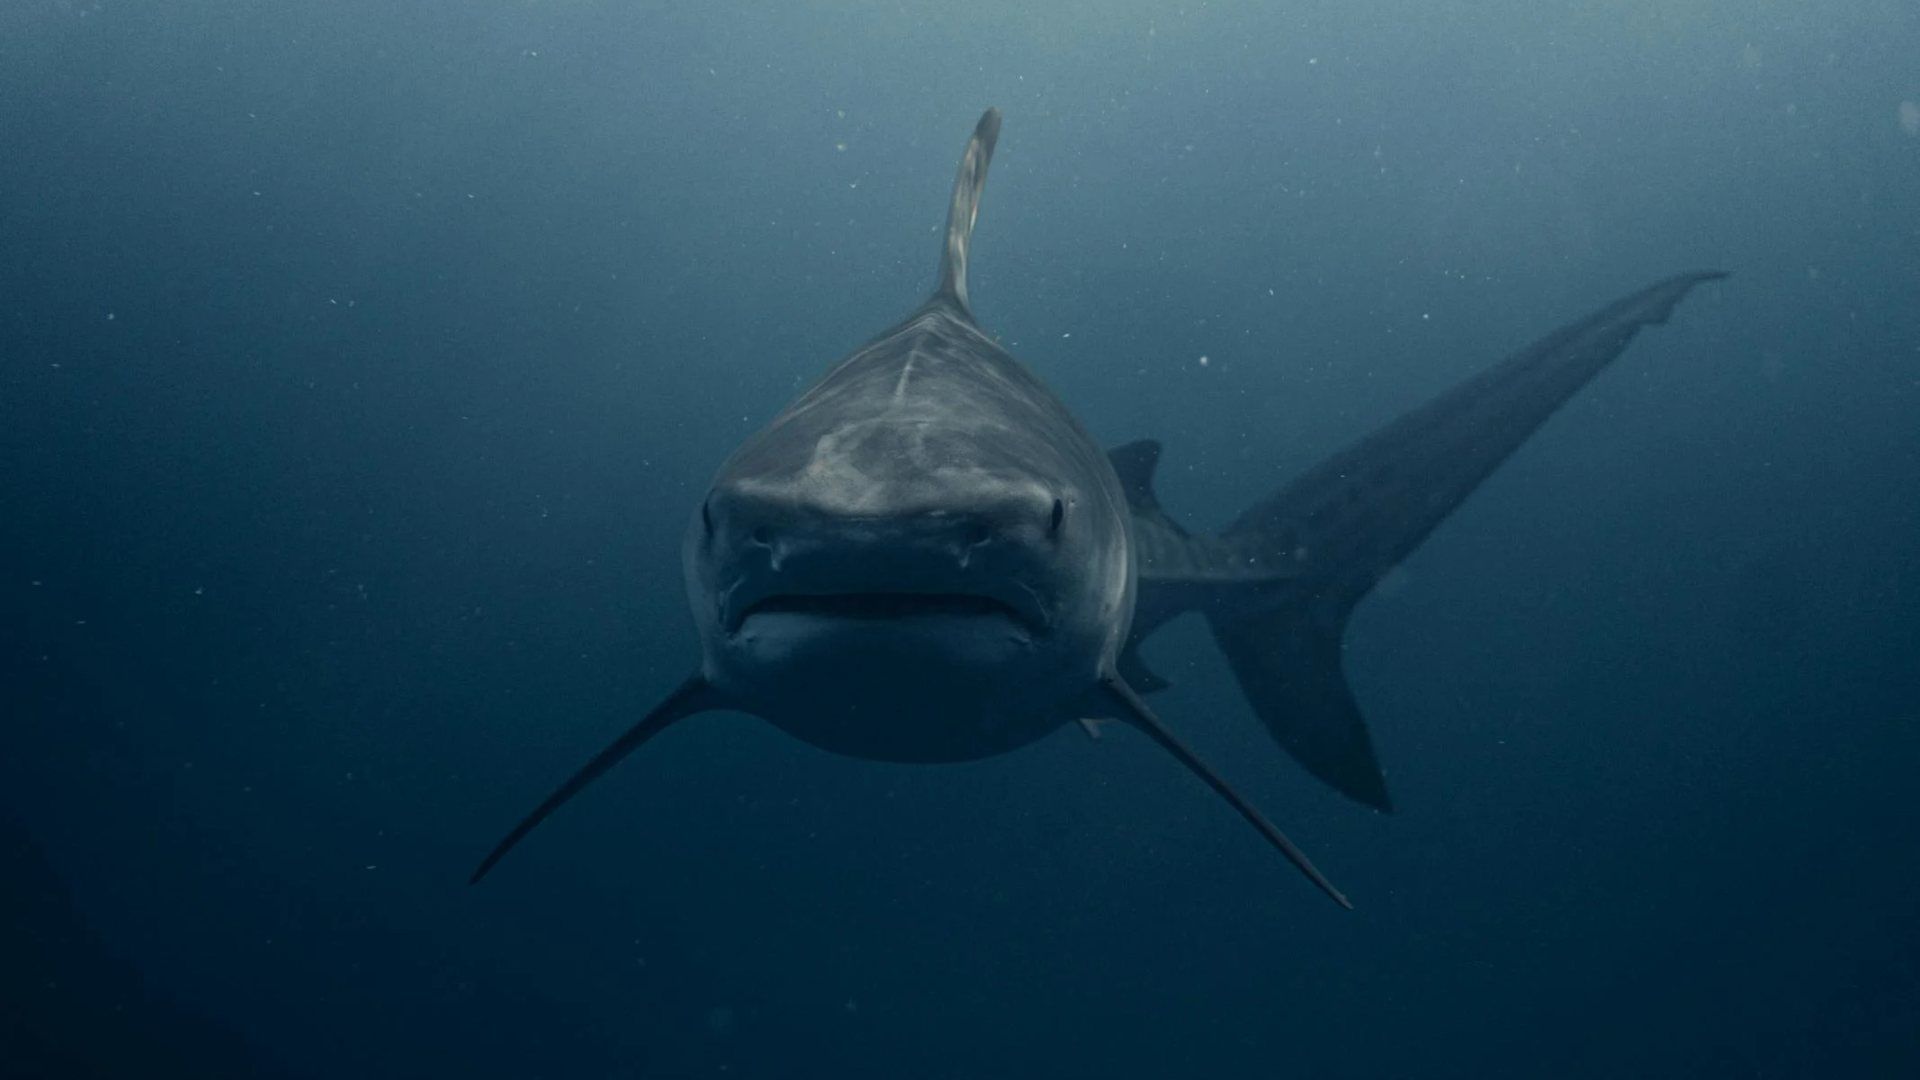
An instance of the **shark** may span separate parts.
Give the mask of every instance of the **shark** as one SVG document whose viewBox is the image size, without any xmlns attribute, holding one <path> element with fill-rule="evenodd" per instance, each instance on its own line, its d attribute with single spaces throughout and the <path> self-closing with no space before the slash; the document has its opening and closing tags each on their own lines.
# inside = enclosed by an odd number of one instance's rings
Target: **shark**
<svg viewBox="0 0 1920 1080">
<path fill-rule="evenodd" d="M 825 751 L 882 762 L 964 762 L 1011 752 L 1069 726 L 1121 721 L 1157 744 L 1212 790 L 1337 905 L 1353 906 L 1297 845 L 1164 722 L 1145 697 L 1170 685 L 1141 660 L 1140 644 L 1171 619 L 1193 612 L 1205 618 L 1254 714 L 1305 771 L 1367 807 L 1391 809 L 1381 765 L 1341 665 L 1344 628 L 1352 608 L 1560 406 L 1699 284 L 1725 275 L 1713 270 L 1670 277 L 1559 329 L 1327 459 L 1214 533 L 1192 533 L 1161 508 L 1153 481 L 1162 445 L 1147 439 L 1104 451 L 1069 409 L 974 319 L 966 279 L 975 223 L 1002 117 L 987 109 L 966 144 L 948 207 L 936 289 L 917 309 L 836 364 L 727 458 L 690 516 L 682 546 L 683 578 L 701 653 L 697 669 L 530 812 L 485 857 L 470 879 L 477 883 L 542 821 L 652 738 L 690 716 L 717 711 L 744 712 Z"/>
</svg>

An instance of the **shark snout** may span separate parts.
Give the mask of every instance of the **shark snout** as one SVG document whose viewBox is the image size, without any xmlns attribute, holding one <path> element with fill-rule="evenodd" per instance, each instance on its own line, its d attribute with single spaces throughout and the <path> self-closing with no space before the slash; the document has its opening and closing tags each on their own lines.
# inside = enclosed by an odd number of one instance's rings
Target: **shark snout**
<svg viewBox="0 0 1920 1080">
<path fill-rule="evenodd" d="M 796 490 L 785 485 L 723 484 L 716 486 L 702 507 L 702 521 L 709 541 L 759 552 L 779 567 L 791 556 L 825 549 L 856 550 L 883 559 L 905 548 L 922 558 L 950 559 L 965 567 L 981 550 L 1026 547 L 1044 551 L 1057 544 L 1068 515 L 1068 500 L 1041 484 L 1003 481 L 983 476 L 937 484 L 924 482 L 894 490 L 891 484 L 864 484 L 848 492 Z"/>
<path fill-rule="evenodd" d="M 766 562 L 771 570 L 805 575 L 818 573 L 820 564 L 844 565 L 854 576 L 875 578 L 945 576 L 968 569 L 977 557 L 1010 543 L 989 521 L 976 518 L 936 519 L 905 522 L 895 519 L 755 523 L 739 530 L 736 544 L 748 557 Z"/>
</svg>

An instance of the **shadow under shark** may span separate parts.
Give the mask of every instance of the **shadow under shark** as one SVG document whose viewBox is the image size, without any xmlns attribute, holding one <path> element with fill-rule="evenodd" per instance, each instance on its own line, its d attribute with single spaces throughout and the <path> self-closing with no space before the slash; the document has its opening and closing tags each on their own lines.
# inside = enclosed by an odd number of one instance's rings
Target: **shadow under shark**
<svg viewBox="0 0 1920 1080">
<path fill-rule="evenodd" d="M 1104 454 L 1061 401 L 974 322 L 967 297 L 967 254 L 1001 114 L 987 110 L 966 147 L 951 198 L 938 289 L 919 309 L 838 364 L 726 460 L 689 524 L 683 546 L 684 577 L 703 656 L 697 672 L 539 805 L 477 867 L 475 883 L 542 820 L 639 746 L 681 718 L 715 709 L 748 712 L 813 745 L 853 757 L 902 762 L 957 762 L 1010 752 L 1075 721 L 1122 720 L 1148 735 L 1223 797 L 1314 883 L 1345 908 L 1351 904 L 1281 832 L 1173 734 L 1140 696 L 1168 685 L 1139 662 L 1138 643 L 1180 612 L 1204 614 L 1254 709 L 1282 745 L 1313 774 L 1367 805 L 1389 808 L 1378 760 L 1341 671 L 1340 640 L 1351 608 L 1562 403 L 1624 349 L 1642 326 L 1662 322 L 1692 286 L 1723 274 L 1695 272 L 1661 282 L 1560 330 L 1331 458 L 1212 536 L 1191 535 L 1161 511 L 1150 484 L 1160 445 L 1139 441 Z"/>
</svg>

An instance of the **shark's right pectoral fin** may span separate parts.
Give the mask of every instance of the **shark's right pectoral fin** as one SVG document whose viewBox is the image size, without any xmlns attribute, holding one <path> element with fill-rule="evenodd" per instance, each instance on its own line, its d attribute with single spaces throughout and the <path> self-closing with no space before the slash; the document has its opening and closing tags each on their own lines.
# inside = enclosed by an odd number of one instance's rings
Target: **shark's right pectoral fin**
<svg viewBox="0 0 1920 1080">
<path fill-rule="evenodd" d="M 1343 908 L 1351 910 L 1353 905 L 1314 865 L 1311 861 L 1285 834 L 1233 788 L 1190 748 L 1164 725 L 1143 699 L 1118 675 L 1109 675 L 1101 681 L 1101 688 L 1118 716 L 1146 734 L 1175 757 L 1231 805 L 1312 882 Z"/>
<path fill-rule="evenodd" d="M 516 845 L 543 820 L 638 747 L 675 722 L 693 714 L 729 707 L 727 701 L 703 676 L 696 674 L 688 679 L 636 724 L 594 757 L 516 826 L 482 861 L 470 879 L 470 884 L 477 883 Z"/>
</svg>

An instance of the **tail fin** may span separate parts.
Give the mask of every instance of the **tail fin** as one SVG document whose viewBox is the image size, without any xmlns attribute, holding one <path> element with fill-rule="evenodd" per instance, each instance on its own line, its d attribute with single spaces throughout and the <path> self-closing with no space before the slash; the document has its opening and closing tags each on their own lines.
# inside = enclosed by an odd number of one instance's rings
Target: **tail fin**
<svg viewBox="0 0 1920 1080">
<path fill-rule="evenodd" d="M 997 108 L 988 108 L 981 117 L 963 155 L 954 184 L 945 234 L 940 283 L 934 297 L 953 300 L 963 311 L 970 312 L 967 287 L 967 267 L 972 234 L 986 177 L 1001 125 L 1001 114 Z"/>
<path fill-rule="evenodd" d="M 1383 810 L 1391 808 L 1382 771 L 1341 667 L 1342 637 L 1352 608 L 1557 409 L 1623 351 L 1642 327 L 1664 322 L 1678 302 L 1696 285 L 1726 275 L 1708 271 L 1678 276 L 1647 288 L 1555 332 L 1347 448 L 1250 509 L 1217 537 L 1193 539 L 1216 553 L 1212 563 L 1246 569 L 1243 583 L 1213 581 L 1196 590 L 1191 556 L 1170 560 L 1163 573 L 1148 550 L 1141 575 L 1141 637 L 1179 610 L 1202 609 L 1250 703 L 1274 736 L 1308 771 L 1354 799 Z M 1136 534 L 1153 535 L 1158 506 L 1135 507 Z"/>
<path fill-rule="evenodd" d="M 1392 811 L 1384 776 L 1361 712 L 1347 685 L 1341 658 L 1346 612 L 1315 612 L 1308 604 L 1236 618 L 1209 613 L 1209 625 L 1253 710 L 1284 749 L 1310 773 L 1356 801 L 1383 811 Z"/>
</svg>

